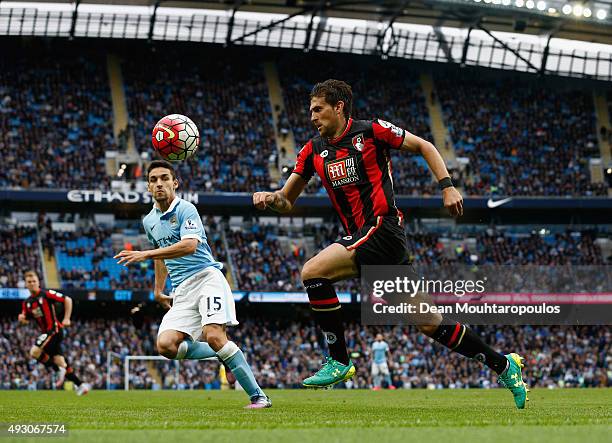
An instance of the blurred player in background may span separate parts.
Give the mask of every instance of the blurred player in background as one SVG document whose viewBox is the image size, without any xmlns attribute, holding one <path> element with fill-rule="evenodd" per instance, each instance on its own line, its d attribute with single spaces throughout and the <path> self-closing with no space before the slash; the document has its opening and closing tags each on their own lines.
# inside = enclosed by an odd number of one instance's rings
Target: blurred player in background
<svg viewBox="0 0 612 443">
<path fill-rule="evenodd" d="M 343 81 L 330 79 L 315 85 L 310 94 L 310 119 L 320 134 L 306 143 L 298 154 L 294 170 L 281 190 L 274 192 L 257 192 L 252 196 L 255 207 L 261 210 L 268 208 L 283 213 L 291 211 L 295 202 L 315 173 L 319 175 L 347 235 L 326 248 L 306 262 L 302 270 L 302 279 L 308 295 L 314 316 L 322 330 L 328 345 L 330 355 L 317 373 L 303 381 L 305 387 L 328 387 L 352 377 L 355 373 L 355 367 L 348 357 L 339 301 L 332 283 L 359 276 L 361 265 L 398 265 L 410 263 L 402 212 L 395 205 L 391 163 L 391 149 L 422 155 L 439 183 L 445 208 L 455 217 L 463 215 L 463 198 L 453 184 L 443 159 L 433 144 L 384 120 L 355 120 L 351 117 L 353 97 L 351 87 Z M 503 355 L 493 350 L 465 325 L 457 323 L 443 324 L 441 314 L 436 314 L 430 323 L 418 326 L 419 330 L 454 351 L 485 364 L 500 375 L 500 381 L 511 390 L 518 408 L 525 407 L 526 391 L 521 372 L 521 358 L 516 354 Z"/>
<path fill-rule="evenodd" d="M 381 381 L 383 376 L 388 389 L 395 389 L 391 381 L 390 373 L 387 361 L 387 352 L 389 352 L 389 346 L 383 339 L 383 337 L 381 333 L 377 334 L 374 342 L 372 345 L 372 363 L 371 372 L 373 379 L 373 390 L 381 390 Z"/>
<path fill-rule="evenodd" d="M 119 264 L 126 265 L 153 259 L 155 264 L 155 298 L 167 311 L 158 330 L 157 345 L 159 353 L 170 359 L 202 359 L 217 357 L 228 367 L 252 400 L 245 408 L 256 409 L 271 407 L 271 402 L 257 383 L 243 353 L 234 342 L 228 340 L 225 327 L 237 325 L 233 294 L 221 270 L 222 265 L 213 258 L 200 217 L 194 205 L 175 196 L 178 183 L 173 166 L 168 161 L 154 160 L 147 169 L 148 190 L 155 201 L 153 209 L 143 220 L 144 229 L 149 239 L 156 249 L 145 251 L 132 251 L 124 250 L 115 256 Z M 174 299 L 163 294 L 168 274 L 175 289 Z M 202 334 L 206 342 L 197 341 Z"/>
<path fill-rule="evenodd" d="M 71 298 L 53 290 L 41 289 L 37 272 L 29 270 L 25 274 L 25 284 L 31 295 L 22 302 L 22 310 L 18 317 L 18 321 L 22 324 L 27 324 L 29 319 L 33 318 L 36 322 L 42 333 L 37 339 L 30 350 L 30 356 L 57 373 L 56 388 L 60 389 L 66 379 L 74 383 L 77 395 L 85 395 L 90 389 L 88 384 L 82 382 L 67 363 L 63 355 L 62 342 L 64 335 L 64 327 L 69 327 L 71 323 L 70 319 L 73 305 Z M 62 303 L 64 312 L 63 319 L 59 321 L 54 303 Z"/>
</svg>

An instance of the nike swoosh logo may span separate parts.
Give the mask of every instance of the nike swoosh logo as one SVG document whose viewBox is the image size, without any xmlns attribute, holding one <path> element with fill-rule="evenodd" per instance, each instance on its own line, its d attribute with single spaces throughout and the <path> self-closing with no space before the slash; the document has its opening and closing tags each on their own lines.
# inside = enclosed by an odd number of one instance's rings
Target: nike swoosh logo
<svg viewBox="0 0 612 443">
<path fill-rule="evenodd" d="M 174 132 L 169 128 L 166 126 L 162 124 L 159 124 L 158 127 L 162 129 L 166 132 L 168 136 L 167 138 L 170 139 L 174 138 L 175 136 Z"/>
<path fill-rule="evenodd" d="M 487 202 L 487 207 L 491 209 L 501 206 L 511 201 L 513 197 L 511 197 L 496 201 L 492 200 L 494 199 L 489 198 Z"/>
</svg>

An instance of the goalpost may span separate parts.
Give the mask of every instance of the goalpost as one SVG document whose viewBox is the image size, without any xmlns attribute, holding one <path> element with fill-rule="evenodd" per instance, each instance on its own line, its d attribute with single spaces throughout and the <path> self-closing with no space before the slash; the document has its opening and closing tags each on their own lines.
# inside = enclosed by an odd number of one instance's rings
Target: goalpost
<svg viewBox="0 0 612 443">
<path fill-rule="evenodd" d="M 106 383 L 106 389 L 110 391 L 112 364 L 113 360 L 117 360 L 123 362 L 124 382 L 124 390 L 128 392 L 130 381 L 129 377 L 130 373 L 130 361 L 145 361 L 149 360 L 158 361 L 174 362 L 175 368 L 175 376 L 177 381 L 179 380 L 180 360 L 171 360 L 159 355 L 155 356 L 145 355 L 131 355 L 123 356 L 110 350 L 107 354 Z M 217 362 L 219 361 L 217 357 L 209 357 L 198 361 L 213 361 Z"/>
</svg>

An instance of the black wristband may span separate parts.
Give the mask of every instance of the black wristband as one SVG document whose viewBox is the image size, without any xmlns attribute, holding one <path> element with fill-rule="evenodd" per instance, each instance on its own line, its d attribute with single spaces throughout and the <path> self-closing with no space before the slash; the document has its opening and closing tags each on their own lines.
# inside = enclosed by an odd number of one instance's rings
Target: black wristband
<svg viewBox="0 0 612 443">
<path fill-rule="evenodd" d="M 442 190 L 449 187 L 453 187 L 454 185 L 450 177 L 445 177 L 438 182 L 439 184 L 440 190 Z"/>
</svg>

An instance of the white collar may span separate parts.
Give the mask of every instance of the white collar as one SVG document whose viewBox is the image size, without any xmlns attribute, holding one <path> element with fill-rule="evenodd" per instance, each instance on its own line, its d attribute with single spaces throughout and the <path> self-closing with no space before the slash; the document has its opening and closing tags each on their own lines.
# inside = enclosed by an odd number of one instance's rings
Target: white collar
<svg viewBox="0 0 612 443">
<path fill-rule="evenodd" d="M 181 199 L 177 196 L 176 195 L 169 207 L 161 216 L 165 215 L 170 212 L 174 209 Z M 159 212 L 161 212 L 161 210 L 157 202 L 154 202 L 154 208 Z"/>
</svg>

